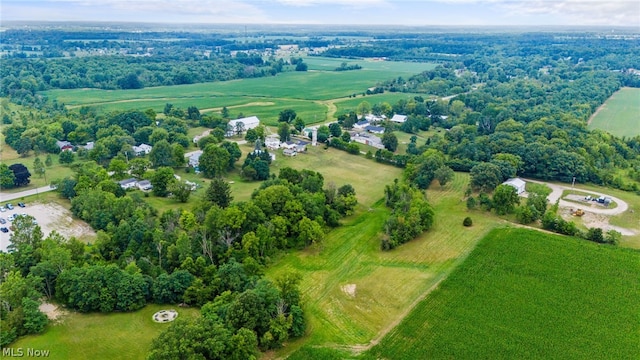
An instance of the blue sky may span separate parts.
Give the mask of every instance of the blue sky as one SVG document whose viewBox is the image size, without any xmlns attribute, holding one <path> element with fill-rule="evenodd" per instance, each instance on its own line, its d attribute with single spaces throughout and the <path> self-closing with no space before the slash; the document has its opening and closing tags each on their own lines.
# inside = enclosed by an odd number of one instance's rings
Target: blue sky
<svg viewBox="0 0 640 360">
<path fill-rule="evenodd" d="M 108 0 L 0 0 L 0 20 L 107 21 L 189 23 L 332 24 L 375 25 L 585 25 L 632 26 L 640 28 L 640 0 L 414 0 Z"/>
</svg>

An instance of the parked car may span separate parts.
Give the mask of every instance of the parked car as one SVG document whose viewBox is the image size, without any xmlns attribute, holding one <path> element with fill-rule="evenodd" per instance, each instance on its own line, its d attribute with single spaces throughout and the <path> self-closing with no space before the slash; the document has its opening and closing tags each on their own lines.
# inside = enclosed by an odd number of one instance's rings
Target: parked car
<svg viewBox="0 0 640 360">
<path fill-rule="evenodd" d="M 8 233 L 9 231 L 6 227 L 2 227 L 1 229 L 0 227 L 0 231 L 2 231 L 4 233 Z"/>
<path fill-rule="evenodd" d="M 14 209 L 13 205 L 11 203 L 7 203 L 9 204 L 6 204 L 7 209 L 12 210 Z"/>
<path fill-rule="evenodd" d="M 8 221 L 13 221 L 15 219 L 16 215 L 17 214 L 14 214 L 10 215 L 8 218 L 7 217 Z"/>
<path fill-rule="evenodd" d="M 24 208 L 26 207 L 25 203 L 21 202 L 19 202 L 18 205 L 19 207 Z"/>
<path fill-rule="evenodd" d="M 5 212 L 7 210 L 5 206 L 0 206 L 0 212 Z"/>
<path fill-rule="evenodd" d="M 4 218 L 0 218 L 0 224 L 6 224 L 6 220 Z"/>
</svg>

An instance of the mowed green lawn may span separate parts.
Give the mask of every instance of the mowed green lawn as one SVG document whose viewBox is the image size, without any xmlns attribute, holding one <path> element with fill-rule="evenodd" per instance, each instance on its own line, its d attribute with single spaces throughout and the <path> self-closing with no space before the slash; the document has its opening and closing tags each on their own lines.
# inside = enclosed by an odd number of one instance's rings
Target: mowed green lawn
<svg viewBox="0 0 640 360">
<path fill-rule="evenodd" d="M 157 305 L 153 304 L 133 313 L 117 313 L 107 314 L 93 313 L 89 314 L 69 313 L 63 316 L 59 322 L 48 326 L 43 334 L 23 337 L 11 345 L 12 348 L 35 349 L 50 350 L 49 359 L 106 359 L 145 359 L 152 341 L 156 337 L 170 325 L 152 322 L 152 315 L 159 310 L 176 308 L 180 317 L 189 317 L 198 316 L 198 309 L 192 308 L 178 308 L 172 305 Z"/>
<path fill-rule="evenodd" d="M 449 276 L 434 293 L 419 304 L 404 321 L 366 355 L 367 359 L 616 359 L 637 359 L 640 352 L 640 314 L 637 307 L 640 294 L 640 253 L 634 250 L 600 245 L 587 241 L 529 230 L 527 229 L 495 229 L 485 237 L 466 261 Z"/>
<path fill-rule="evenodd" d="M 589 125 L 589 129 L 601 129 L 619 137 L 632 137 L 640 134 L 640 89 L 636 88 L 623 88 L 614 94 L 608 99 L 600 110 L 591 120 Z"/>
<path fill-rule="evenodd" d="M 391 329 L 453 269 L 473 248 L 478 240 L 496 225 L 497 219 L 490 215 L 474 216 L 474 226 L 468 229 L 462 226 L 463 218 L 468 215 L 463 199 L 463 192 L 469 181 L 468 174 L 456 173 L 454 180 L 444 188 L 434 185 L 427 192 L 427 197 L 434 206 L 436 213 L 435 225 L 430 231 L 393 251 L 383 253 L 380 249 L 380 242 L 385 221 L 389 215 L 389 211 L 381 201 L 346 220 L 344 225 L 329 233 L 321 246 L 285 255 L 268 268 L 266 276 L 273 277 L 285 271 L 294 271 L 302 274 L 301 290 L 308 321 L 308 336 L 290 344 L 279 352 L 278 357 L 293 354 L 295 358 L 315 357 L 308 353 L 308 349 L 316 349 L 320 352 L 339 349 L 343 353 L 356 353 L 379 339 Z M 372 167 L 369 176 L 377 176 L 378 172 Z M 380 192 L 377 199 L 383 198 Z"/>
</svg>

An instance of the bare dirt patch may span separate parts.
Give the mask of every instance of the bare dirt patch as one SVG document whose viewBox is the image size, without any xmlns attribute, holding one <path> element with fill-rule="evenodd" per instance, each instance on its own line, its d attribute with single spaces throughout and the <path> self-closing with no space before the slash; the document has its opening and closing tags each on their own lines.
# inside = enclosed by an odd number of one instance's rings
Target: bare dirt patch
<svg viewBox="0 0 640 360">
<path fill-rule="evenodd" d="M 86 223 L 82 220 L 74 219 L 70 211 L 60 205 L 53 203 L 27 203 L 26 208 L 15 207 L 13 210 L 2 213 L 2 217 L 6 218 L 12 214 L 24 214 L 33 216 L 42 230 L 44 237 L 47 237 L 54 230 L 66 238 L 74 237 L 81 240 L 93 239 L 96 235 L 95 231 Z M 12 232 L 7 233 L 0 233 L 0 251 L 6 251 L 9 244 L 9 239 Z M 8 227 L 10 223 L 3 225 Z"/>
<path fill-rule="evenodd" d="M 346 284 L 348 285 L 341 286 L 341 290 L 347 295 L 352 298 L 355 298 L 356 296 L 356 284 Z"/>
<path fill-rule="evenodd" d="M 629 229 L 616 226 L 609 224 L 609 216 L 590 212 L 585 212 L 581 219 L 584 225 L 589 228 L 601 228 L 605 232 L 609 230 L 614 230 L 619 232 L 625 236 L 632 236 L 637 234 L 633 229 Z M 570 208 L 564 208 L 564 207 L 560 209 L 562 217 L 570 221 L 576 221 L 576 216 L 571 215 Z"/>
<path fill-rule="evenodd" d="M 45 302 L 43 302 L 39 307 L 40 311 L 47 315 L 47 316 L 50 320 L 54 321 L 65 315 L 65 312 L 62 310 L 57 306 L 53 304 Z"/>
</svg>

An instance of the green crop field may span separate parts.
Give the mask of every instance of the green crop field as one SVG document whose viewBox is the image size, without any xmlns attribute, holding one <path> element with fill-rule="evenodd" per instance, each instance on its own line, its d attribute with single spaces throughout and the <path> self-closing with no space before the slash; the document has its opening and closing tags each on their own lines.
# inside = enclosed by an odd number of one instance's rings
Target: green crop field
<svg viewBox="0 0 640 360">
<path fill-rule="evenodd" d="M 608 99 L 595 115 L 590 119 L 589 129 L 601 129 L 619 137 L 632 137 L 640 134 L 640 89 L 636 88 L 623 88 Z"/>
<path fill-rule="evenodd" d="M 215 111 L 224 106 L 237 108 L 232 113 L 241 112 L 246 115 L 256 115 L 266 116 L 265 121 L 272 122 L 281 110 L 288 107 L 296 109 L 308 123 L 324 121 L 327 115 L 327 106 L 316 102 L 349 97 L 353 94 L 361 94 L 378 83 L 401 76 L 407 77 L 435 67 L 434 63 L 372 61 L 366 60 L 356 62 L 363 67 L 360 71 L 331 71 L 345 60 L 323 58 L 307 57 L 311 71 L 305 72 L 285 72 L 273 77 L 257 78 L 218 82 L 156 87 L 134 90 L 110 90 L 88 89 L 54 90 L 42 92 L 47 96 L 71 107 L 84 106 L 94 106 L 101 111 L 107 111 L 152 108 L 159 113 L 167 102 L 185 108 L 192 105 L 204 110 Z"/>
<path fill-rule="evenodd" d="M 435 225 L 429 232 L 393 251 L 383 253 L 380 249 L 380 238 L 384 223 L 390 211 L 380 202 L 346 220 L 344 225 L 332 231 L 319 247 L 285 255 L 271 266 L 266 272 L 269 277 L 291 270 L 302 274 L 301 287 L 305 310 L 308 315 L 308 336 L 290 344 L 277 354 L 282 356 L 294 353 L 294 358 L 305 358 L 308 353 L 319 347 L 349 353 L 361 351 L 379 339 L 396 324 L 473 249 L 477 241 L 496 225 L 498 219 L 491 215 L 473 216 L 474 226 L 468 228 L 462 227 L 462 220 L 468 213 L 462 198 L 469 179 L 468 174 L 456 173 L 454 180 L 443 188 L 434 185 L 427 193 L 428 200 L 434 205 L 436 212 Z M 378 177 L 379 172 L 373 169 L 367 174 L 371 177 Z M 318 350 L 331 355 L 332 351 Z"/>
<path fill-rule="evenodd" d="M 149 305 L 137 312 L 104 314 L 96 313 L 87 314 L 71 313 L 64 315 L 61 320 L 53 325 L 49 325 L 43 334 L 22 337 L 10 346 L 15 349 L 20 348 L 26 349 L 28 348 L 50 350 L 49 359 L 145 359 L 152 340 L 169 325 L 152 322 L 152 315 L 157 311 L 173 307 L 165 305 Z M 180 317 L 198 316 L 198 309 L 180 308 L 178 312 Z"/>
<path fill-rule="evenodd" d="M 637 301 L 640 296 L 640 252 L 632 250 L 600 245 L 582 240 L 522 229 L 496 229 L 487 235 L 463 264 L 452 273 L 436 291 L 418 305 L 405 320 L 366 355 L 366 359 L 552 359 L 633 359 L 640 353 L 640 318 Z"/>
</svg>

